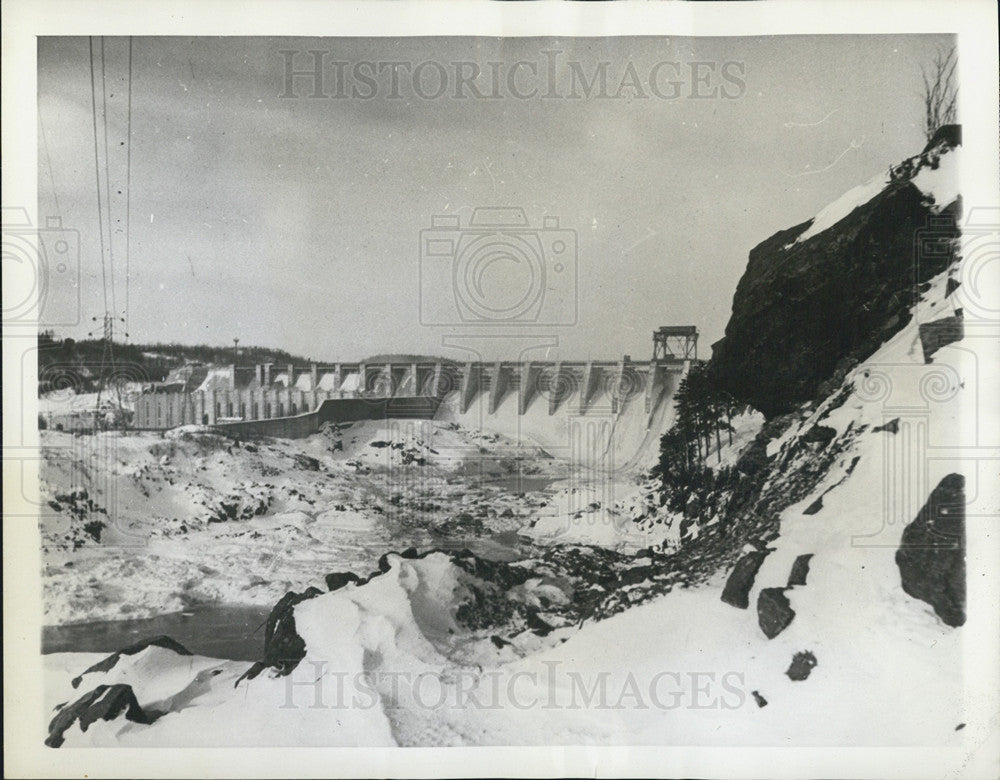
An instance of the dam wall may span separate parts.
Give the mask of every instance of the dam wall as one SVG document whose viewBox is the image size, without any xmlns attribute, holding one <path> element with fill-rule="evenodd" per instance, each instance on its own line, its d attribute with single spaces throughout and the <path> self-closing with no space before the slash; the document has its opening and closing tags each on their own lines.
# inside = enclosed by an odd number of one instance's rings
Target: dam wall
<svg viewBox="0 0 1000 780">
<path fill-rule="evenodd" d="M 489 385 L 470 397 L 459 390 L 444 394 L 435 420 L 453 422 L 465 427 L 496 432 L 513 439 L 519 444 L 539 447 L 553 457 L 570 462 L 592 472 L 602 472 L 610 475 L 634 470 L 637 466 L 646 466 L 657 457 L 660 436 L 673 424 L 674 414 L 673 396 L 680 381 L 687 369 L 687 365 L 657 374 L 655 382 L 627 383 L 601 382 L 589 387 L 583 382 L 564 382 L 535 388 L 529 399 L 509 385 L 504 393 L 492 392 Z"/>
<path fill-rule="evenodd" d="M 154 391 L 137 397 L 134 428 L 163 430 L 184 425 L 204 425 L 229 435 L 299 438 L 314 434 L 326 422 L 399 419 L 436 420 L 505 435 L 520 445 L 538 447 L 555 458 L 579 465 L 582 469 L 612 475 L 648 466 L 655 459 L 660 437 L 673 423 L 673 397 L 679 382 L 691 366 L 691 359 L 666 358 L 650 361 L 527 361 L 343 364 L 299 370 L 292 366 L 280 373 L 259 366 L 245 386 L 205 386 L 192 392 Z M 236 385 L 241 375 L 233 369 L 231 383 Z"/>
</svg>

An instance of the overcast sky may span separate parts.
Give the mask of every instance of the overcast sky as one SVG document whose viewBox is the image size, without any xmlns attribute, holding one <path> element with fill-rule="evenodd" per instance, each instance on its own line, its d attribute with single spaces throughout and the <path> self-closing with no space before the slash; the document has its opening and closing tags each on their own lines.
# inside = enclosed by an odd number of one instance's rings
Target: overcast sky
<svg viewBox="0 0 1000 780">
<path fill-rule="evenodd" d="M 234 338 L 322 359 L 356 359 L 379 351 L 461 355 L 441 345 L 444 337 L 463 339 L 490 358 L 517 357 L 528 345 L 556 337 L 563 358 L 649 357 L 651 331 L 662 324 L 695 324 L 702 333 L 703 356 L 723 332 L 749 249 L 775 232 L 806 220 L 833 198 L 922 148 L 919 67 L 950 42 L 945 36 L 798 36 L 769 38 L 484 39 L 480 38 L 347 39 L 135 38 L 133 44 L 128 320 L 131 340 L 226 344 Z M 102 84 L 101 39 L 94 39 L 99 171 L 105 218 L 106 287 L 102 279 L 88 38 L 47 38 L 39 40 L 39 216 L 57 215 L 80 234 L 82 323 L 56 331 L 82 337 L 104 311 L 104 289 L 125 316 L 127 39 L 105 39 Z M 521 206 L 533 231 L 505 231 L 497 246 L 513 243 L 542 258 L 503 256 L 453 283 L 449 258 L 422 256 L 421 233 L 436 215 L 458 215 L 461 227 L 439 235 L 458 236 L 478 206 Z M 295 98 L 286 97 L 286 59 L 293 49 L 295 70 L 312 69 L 310 50 L 325 51 L 322 91 L 347 97 L 314 98 L 311 77 L 294 79 Z M 46 315 L 50 323 L 74 321 L 76 298 L 53 281 Z M 492 320 L 489 306 L 506 311 L 524 296 L 534 302 L 513 323 Z M 607 61 L 607 88 L 585 86 Z M 454 240 L 454 254 L 491 252 Z M 483 73 L 464 87 L 458 82 L 476 66 Z M 559 217 L 560 235 L 545 227 L 544 217 Z M 107 156 L 101 116 L 107 102 Z M 366 63 L 407 62 L 392 69 Z M 468 287 L 456 300 L 452 283 Z"/>
</svg>

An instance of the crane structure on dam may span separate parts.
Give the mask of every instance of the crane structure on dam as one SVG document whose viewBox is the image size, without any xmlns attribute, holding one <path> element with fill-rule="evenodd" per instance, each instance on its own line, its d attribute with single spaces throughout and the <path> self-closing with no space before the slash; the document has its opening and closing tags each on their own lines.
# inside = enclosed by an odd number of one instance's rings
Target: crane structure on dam
<svg viewBox="0 0 1000 780">
<path fill-rule="evenodd" d="M 691 325 L 683 326 L 663 326 L 653 332 L 653 361 L 690 360 L 697 360 L 697 347 L 698 333 L 696 327 Z"/>
</svg>

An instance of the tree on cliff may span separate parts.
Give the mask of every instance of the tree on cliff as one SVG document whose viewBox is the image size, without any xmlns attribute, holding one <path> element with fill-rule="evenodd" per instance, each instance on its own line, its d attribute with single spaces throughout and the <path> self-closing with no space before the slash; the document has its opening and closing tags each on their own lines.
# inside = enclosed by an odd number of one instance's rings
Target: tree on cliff
<svg viewBox="0 0 1000 780">
<path fill-rule="evenodd" d="M 939 128 L 956 122 L 958 88 L 955 82 L 955 71 L 957 63 L 956 49 L 953 47 L 946 53 L 938 51 L 930 67 L 921 67 L 923 86 L 922 98 L 924 104 L 926 141 L 930 142 Z"/>
<path fill-rule="evenodd" d="M 685 441 L 685 460 L 690 461 L 687 451 L 693 441 L 698 460 L 703 460 L 709 456 L 714 436 L 717 457 L 721 462 L 721 431 L 726 430 L 732 443 L 732 430 L 731 419 L 736 410 L 736 405 L 731 395 L 723 390 L 713 377 L 707 364 L 695 363 L 681 381 L 675 394 L 676 410 L 676 426 L 679 436 L 675 441 Z"/>
</svg>

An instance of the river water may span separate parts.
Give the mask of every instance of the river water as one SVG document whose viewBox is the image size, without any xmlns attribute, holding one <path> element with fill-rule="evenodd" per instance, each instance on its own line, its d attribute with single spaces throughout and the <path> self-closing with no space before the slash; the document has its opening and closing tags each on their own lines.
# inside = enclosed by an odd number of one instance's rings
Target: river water
<svg viewBox="0 0 1000 780">
<path fill-rule="evenodd" d="M 42 653 L 77 652 L 111 653 L 143 640 L 161 635 L 170 636 L 195 654 L 232 660 L 253 661 L 263 658 L 265 625 L 271 607 L 219 604 L 197 606 L 183 612 L 176 612 L 145 618 L 85 622 L 42 627 Z M 461 538 L 433 538 L 427 535 L 399 537 L 382 552 L 401 551 L 413 545 L 422 551 L 432 547 L 448 550 L 469 549 L 481 557 L 496 560 L 511 561 L 523 558 L 530 546 L 512 532 Z M 371 570 L 375 570 L 376 558 L 372 561 Z"/>
</svg>

